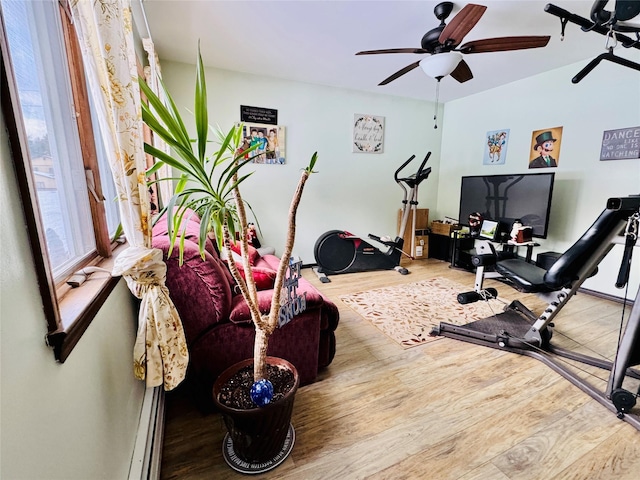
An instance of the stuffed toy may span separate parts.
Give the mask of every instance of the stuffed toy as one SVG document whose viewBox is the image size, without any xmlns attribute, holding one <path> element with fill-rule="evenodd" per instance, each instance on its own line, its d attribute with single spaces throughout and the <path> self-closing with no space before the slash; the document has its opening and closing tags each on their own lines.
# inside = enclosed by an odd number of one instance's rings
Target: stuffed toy
<svg viewBox="0 0 640 480">
<path fill-rule="evenodd" d="M 258 238 L 256 229 L 254 224 L 249 222 L 247 230 L 247 239 L 250 245 L 251 245 L 255 248 L 260 248 L 261 246 L 260 242 Z"/>
</svg>

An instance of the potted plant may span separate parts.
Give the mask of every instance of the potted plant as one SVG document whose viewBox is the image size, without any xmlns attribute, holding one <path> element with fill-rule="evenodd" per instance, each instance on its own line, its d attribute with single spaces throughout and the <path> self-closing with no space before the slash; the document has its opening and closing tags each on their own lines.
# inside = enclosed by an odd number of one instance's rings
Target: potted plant
<svg viewBox="0 0 640 480">
<path fill-rule="evenodd" d="M 299 379 L 295 367 L 286 361 L 267 356 L 268 339 L 277 327 L 281 299 L 295 238 L 296 214 L 305 184 L 315 165 L 317 153 L 313 154 L 308 165 L 302 172 L 289 209 L 286 241 L 276 274 L 270 311 L 264 315 L 260 312 L 256 285 L 252 275 L 247 237 L 248 224 L 246 206 L 239 187 L 252 173 L 241 174 L 242 167 L 251 161 L 254 148 L 242 149 L 242 125 L 235 125 L 225 134 L 219 129 L 215 130 L 220 148 L 210 156 L 206 154 L 209 130 L 205 73 L 201 55 L 198 51 L 194 112 L 196 135 L 195 140 L 191 139 L 180 114 L 170 94 L 160 81 L 167 102 L 163 102 L 141 79 L 140 88 L 148 100 L 148 106 L 143 103 L 142 118 L 151 130 L 168 144 L 175 154 L 169 154 L 145 143 L 145 152 L 157 158 L 157 164 L 147 172 L 153 176 L 164 163 L 179 173 L 179 177 L 156 178 L 153 182 L 164 181 L 175 181 L 174 193 L 158 216 L 166 215 L 171 246 L 177 243 L 181 262 L 184 233 L 180 226 L 187 212 L 196 211 L 200 215 L 199 247 L 203 257 L 209 233 L 214 232 L 218 247 L 227 253 L 229 268 L 250 310 L 256 333 L 253 358 L 232 367 L 221 375 L 214 387 L 214 401 L 222 410 L 232 440 L 235 453 L 243 463 L 266 465 L 285 458 L 270 458 L 276 451 L 276 457 L 282 457 L 283 445 L 289 437 L 291 447 L 290 416 Z M 221 401 L 222 383 L 234 377 L 236 370 L 246 369 L 248 365 L 253 365 L 251 395 L 254 405 L 245 414 L 250 420 L 237 420 L 232 415 L 243 409 L 225 406 Z M 282 370 L 292 370 L 292 375 L 286 383 L 290 391 L 274 395 L 285 397 L 275 402 L 271 401 L 274 394 L 270 376 Z M 237 431 L 244 425 L 254 428 L 261 423 L 256 419 L 270 413 L 283 418 L 284 427 L 275 427 L 271 419 L 260 432 Z M 231 248 L 238 232 L 244 277 L 233 260 Z M 256 446 L 260 440 L 267 444 L 264 448 Z"/>
</svg>

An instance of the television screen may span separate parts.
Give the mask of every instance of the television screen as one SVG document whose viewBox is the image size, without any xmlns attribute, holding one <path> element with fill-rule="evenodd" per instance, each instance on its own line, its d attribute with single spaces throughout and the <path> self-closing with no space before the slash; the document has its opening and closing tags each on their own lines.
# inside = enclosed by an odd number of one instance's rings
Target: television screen
<svg viewBox="0 0 640 480">
<path fill-rule="evenodd" d="M 546 238 L 548 227 L 554 178 L 555 173 L 532 173 L 528 174 L 469 176 L 462 177 L 459 216 L 459 223 L 467 224 L 470 213 L 477 212 L 482 214 L 484 219 L 490 219 L 501 223 L 501 228 L 509 229 L 514 220 L 519 218 L 523 225 L 533 227 L 533 237 Z"/>
</svg>

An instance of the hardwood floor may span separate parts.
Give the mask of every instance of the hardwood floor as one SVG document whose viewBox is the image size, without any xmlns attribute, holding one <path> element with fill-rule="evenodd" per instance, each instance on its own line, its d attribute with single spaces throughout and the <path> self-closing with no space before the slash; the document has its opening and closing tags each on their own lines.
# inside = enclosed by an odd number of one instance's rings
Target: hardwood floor
<svg viewBox="0 0 640 480">
<path fill-rule="evenodd" d="M 254 478 L 303 479 L 569 479 L 637 479 L 640 471 L 640 433 L 536 359 L 445 338 L 405 350 L 339 301 L 339 295 L 400 283 L 407 283 L 442 276 L 472 287 L 473 274 L 448 268 L 447 263 L 431 259 L 411 262 L 409 277 L 390 271 L 332 276 L 330 284 L 321 284 L 309 268 L 302 275 L 339 306 L 341 318 L 337 333 L 337 354 L 332 364 L 320 374 L 318 381 L 298 390 L 292 423 L 296 432 L 296 442 L 290 457 L 276 469 Z M 226 431 L 218 414 L 204 416 L 193 407 L 182 391 L 168 393 L 161 479 L 224 479 L 247 478 L 228 467 L 222 457 L 222 440 Z M 554 342 L 611 357 L 615 349 L 622 305 L 580 293 L 567 304 L 555 322 Z M 539 299 L 519 293 L 496 281 L 486 285 L 496 287 L 504 300 L 519 299 L 536 312 L 544 305 Z M 605 381 L 590 380 L 604 390 Z M 596 372 L 606 381 L 606 372 Z"/>
</svg>

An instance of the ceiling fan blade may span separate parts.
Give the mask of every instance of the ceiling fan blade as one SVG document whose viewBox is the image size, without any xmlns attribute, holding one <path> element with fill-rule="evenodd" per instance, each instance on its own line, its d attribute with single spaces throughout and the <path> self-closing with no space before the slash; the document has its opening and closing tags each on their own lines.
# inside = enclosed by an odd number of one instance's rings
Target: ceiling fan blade
<svg viewBox="0 0 640 480">
<path fill-rule="evenodd" d="M 527 49 L 543 47 L 547 45 L 551 36 L 516 36 L 512 37 L 503 37 L 477 40 L 466 43 L 458 49 L 464 54 L 475 53 L 480 53 Z"/>
<path fill-rule="evenodd" d="M 380 83 L 379 86 L 382 86 L 387 84 L 405 74 L 419 66 L 420 62 L 421 61 L 417 61 L 400 70 L 387 78 Z"/>
<path fill-rule="evenodd" d="M 456 80 L 460 83 L 463 83 L 473 78 L 473 75 L 467 63 L 463 59 L 450 75 Z"/>
<path fill-rule="evenodd" d="M 453 45 L 458 45 L 466 35 L 473 28 L 483 15 L 487 8 L 486 6 L 474 4 L 468 4 L 461 9 L 445 27 L 439 37 L 439 43 L 444 44 L 448 42 Z"/>
<path fill-rule="evenodd" d="M 409 53 L 424 54 L 429 53 L 428 51 L 420 48 L 397 48 L 393 49 L 373 50 L 365 51 L 361 51 L 356 53 L 356 55 L 366 55 L 379 54 L 402 53 Z"/>
</svg>

